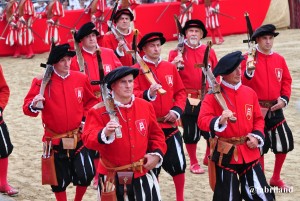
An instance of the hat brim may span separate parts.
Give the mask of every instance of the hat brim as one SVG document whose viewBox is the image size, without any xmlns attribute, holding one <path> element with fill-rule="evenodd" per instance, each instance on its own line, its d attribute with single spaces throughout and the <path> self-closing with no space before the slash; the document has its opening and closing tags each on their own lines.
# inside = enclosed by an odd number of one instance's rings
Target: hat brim
<svg viewBox="0 0 300 201">
<path fill-rule="evenodd" d="M 128 75 L 132 74 L 134 79 L 138 76 L 139 72 L 139 69 L 135 68 L 128 68 L 128 69 L 124 71 L 121 73 L 116 74 L 112 75 L 109 79 L 109 81 L 107 81 L 107 88 L 111 90 L 111 85 L 118 80 L 122 78 L 127 76 Z M 108 75 L 109 77 L 109 74 Z"/>
<path fill-rule="evenodd" d="M 261 32 L 257 34 L 252 35 L 251 40 L 255 41 L 256 39 L 256 38 L 267 35 L 273 35 L 275 37 L 279 35 L 279 32 L 271 32 L 265 31 L 267 32 Z"/>
</svg>

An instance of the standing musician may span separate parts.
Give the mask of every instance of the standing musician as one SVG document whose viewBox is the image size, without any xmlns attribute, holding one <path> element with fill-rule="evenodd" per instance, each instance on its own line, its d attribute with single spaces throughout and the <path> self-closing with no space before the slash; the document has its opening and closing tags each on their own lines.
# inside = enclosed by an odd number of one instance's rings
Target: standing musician
<svg viewBox="0 0 300 201">
<path fill-rule="evenodd" d="M 204 1 L 205 6 L 206 20 L 206 28 L 210 30 L 213 44 L 217 44 L 219 45 L 223 43 L 224 41 L 223 37 L 220 30 L 220 25 L 218 15 L 219 17 L 218 13 L 220 9 L 219 2 L 219 0 L 204 0 L 200 0 L 202 4 L 203 1 Z M 218 43 L 215 38 L 216 34 L 219 38 Z"/>
<path fill-rule="evenodd" d="M 64 45 L 52 46 L 47 63 L 49 65 L 53 65 L 54 69 L 50 79 L 50 83 L 46 85 L 45 91 L 44 95 L 40 94 L 42 79 L 38 78 L 33 79 L 31 87 L 24 100 L 23 109 L 24 114 L 36 118 L 41 111 L 44 130 L 43 142 L 50 140 L 52 141 L 56 174 L 58 185 L 50 185 L 54 193 L 57 201 L 67 201 L 66 187 L 72 182 L 76 187 L 76 193 L 74 201 L 81 201 L 94 176 L 94 165 L 89 161 L 92 161 L 89 150 L 85 148 L 81 140 L 81 132 L 83 125 L 82 120 L 85 116 L 87 111 L 98 102 L 93 93 L 87 76 L 79 72 L 70 71 L 71 58 L 75 55 L 75 51 L 69 51 L 69 44 L 62 44 Z M 65 139 L 73 140 L 72 147 L 66 149 Z M 39 101 L 44 101 L 44 108 L 41 110 L 35 107 Z"/>
<path fill-rule="evenodd" d="M 8 158 L 11 153 L 12 153 L 13 149 L 13 145 L 10 139 L 10 135 L 6 124 L 4 120 L 3 115 L 4 110 L 7 105 L 9 98 L 10 94 L 10 90 L 7 84 L 3 73 L 2 67 L 0 64 L 0 96 L 1 94 L 0 103 L 0 136 L 1 136 L 0 141 L 0 193 L 6 194 L 9 196 L 15 196 L 18 194 L 18 190 L 13 187 L 9 184 L 7 179 L 8 171 Z"/>
<path fill-rule="evenodd" d="M 104 47 L 106 47 L 112 49 L 118 57 L 123 65 L 129 66 L 133 65 L 133 59 L 132 55 L 126 52 L 126 50 L 125 46 L 127 46 L 128 50 L 130 50 L 135 49 L 132 47 L 134 35 L 134 32 L 131 27 L 131 22 L 133 21 L 134 17 L 134 16 L 130 8 L 124 8 L 119 10 L 118 10 L 113 17 L 113 20 L 115 28 L 116 35 L 111 31 L 108 32 L 104 35 L 102 43 Z M 137 39 L 139 42 L 141 38 L 141 34 L 138 34 Z"/>
<path fill-rule="evenodd" d="M 178 50 L 171 50 L 169 54 L 169 61 L 175 64 L 179 62 L 183 62 L 184 66 L 183 70 L 180 70 L 179 73 L 185 87 L 187 95 L 186 106 L 181 118 L 183 126 L 183 137 L 186 147 L 188 153 L 190 158 L 190 171 L 195 174 L 201 174 L 205 172 L 200 166 L 198 162 L 196 152 L 197 148 L 197 144 L 200 139 L 201 134 L 208 139 L 209 135 L 206 131 L 201 131 L 197 125 L 197 121 L 201 103 L 201 91 L 202 89 L 206 90 L 206 85 L 206 81 L 201 68 L 195 68 L 195 64 L 202 64 L 205 52 L 206 46 L 208 45 L 202 44 L 201 39 L 205 38 L 207 34 L 207 30 L 201 20 L 193 19 L 186 22 L 183 28 L 183 34 L 185 35 L 184 46 L 184 51 L 182 55 L 178 54 Z M 216 66 L 217 62 L 217 58 L 214 50 L 212 48 L 209 55 L 209 62 L 212 69 Z M 203 161 L 207 166 L 207 159 L 209 148 L 207 147 L 205 156 Z M 205 85 L 203 88 L 202 85 Z"/>
<path fill-rule="evenodd" d="M 31 0 L 21 0 L 20 3 L 19 7 L 19 11 L 18 36 L 19 44 L 25 47 L 27 53 L 25 57 L 23 58 L 28 59 L 29 59 L 33 58 L 34 54 L 32 46 L 34 41 L 34 37 L 32 28 L 33 18 L 36 17 L 35 9 Z"/>
<path fill-rule="evenodd" d="M 206 94 L 202 103 L 198 121 L 198 125 L 200 129 L 211 132 L 212 138 L 210 141 L 212 152 L 210 160 L 216 163 L 209 168 L 215 167 L 215 185 L 210 187 L 214 190 L 213 201 L 221 201 L 241 200 L 256 201 L 258 200 L 271 201 L 275 200 L 275 196 L 267 182 L 263 171 L 259 162 L 260 154 L 259 147 L 263 146 L 265 137 L 263 133 L 264 125 L 264 121 L 260 109 L 256 93 L 248 87 L 241 84 L 241 62 L 244 58 L 239 50 L 228 54 L 220 59 L 213 72 L 215 77 L 221 75 L 223 78 L 220 86 L 220 90 L 229 108 L 224 111 L 213 94 Z M 229 121 L 234 115 L 237 119 L 236 122 Z"/>
<path fill-rule="evenodd" d="M 45 43 L 47 44 L 51 44 L 52 42 L 52 37 L 55 44 L 59 44 L 60 40 L 59 33 L 59 19 L 62 17 L 64 17 L 64 9 L 62 3 L 58 0 L 51 0 L 53 1 L 49 3 L 46 8 L 46 12 L 42 14 L 42 16 L 40 17 L 47 18 L 47 27 L 45 35 Z"/>
<path fill-rule="evenodd" d="M 99 48 L 105 75 L 110 72 L 114 69 L 122 65 L 118 58 L 111 49 L 106 48 L 98 46 L 97 41 L 97 36 L 99 36 L 99 33 L 92 22 L 88 22 L 81 27 L 75 35 L 75 42 L 82 44 L 81 52 L 82 55 L 78 55 L 79 53 L 72 59 L 71 66 L 71 70 L 79 71 L 80 69 L 78 61 L 79 57 L 81 56 L 84 61 L 84 66 L 85 64 L 84 71 L 88 77 L 89 81 L 100 80 L 104 78 L 100 78 L 99 69 L 99 65 L 96 52 L 97 48 Z M 91 85 L 94 95 L 101 101 L 101 94 L 99 85 Z M 94 162 L 96 170 L 99 162 L 99 157 L 98 153 L 94 153 Z M 98 184 L 98 176 L 96 173 L 93 185 L 95 189 Z"/>
<path fill-rule="evenodd" d="M 161 165 L 166 151 L 165 137 L 161 129 L 157 123 L 154 108 L 150 103 L 133 95 L 134 79 L 138 76 L 139 70 L 134 68 L 124 67 L 115 69 L 105 76 L 104 81 L 111 92 L 113 97 L 114 105 L 119 122 L 110 119 L 107 111 L 102 102 L 90 109 L 87 116 L 84 132 L 82 138 L 86 147 L 100 151 L 101 161 L 97 169 L 101 176 L 103 182 L 104 176 L 116 178 L 114 180 L 117 199 L 119 201 L 127 200 L 132 201 L 138 200 L 141 201 L 161 201 L 159 185 L 156 176 L 151 170 Z M 115 134 L 115 129 L 118 127 L 122 131 L 122 137 L 118 138 Z M 127 176 L 128 180 L 122 179 L 122 172 L 134 176 Z M 104 191 L 104 186 L 99 185 L 99 193 Z M 105 199 L 109 201 L 115 199 Z"/>
<path fill-rule="evenodd" d="M 1 21 L 5 18 L 8 24 L 5 26 L 10 26 L 8 27 L 9 29 L 8 34 L 6 38 L 5 44 L 10 46 L 14 47 L 14 52 L 13 57 L 16 58 L 20 57 L 20 49 L 18 41 L 18 30 L 17 26 L 18 20 L 18 4 L 17 0 L 10 0 L 7 4 L 5 10 L 4 8 L 3 14 L 0 18 Z"/>
<path fill-rule="evenodd" d="M 267 24 L 260 27 L 253 33 L 252 38 L 257 44 L 256 47 L 256 54 L 254 58 L 255 66 L 255 70 L 246 70 L 246 62 L 242 63 L 242 67 L 244 74 L 242 78 L 243 83 L 256 91 L 262 110 L 266 110 L 265 121 L 265 128 L 266 142 L 262 152 L 267 154 L 269 147 L 275 153 L 275 162 L 273 174 L 269 184 L 272 186 L 276 186 L 283 189 L 290 189 L 290 187 L 284 183 L 280 177 L 280 173 L 288 152 L 294 150 L 294 142 L 292 133 L 287 123 L 282 110 L 288 105 L 290 99 L 292 78 L 285 60 L 282 56 L 272 50 L 274 39 L 279 33 L 274 31 L 276 31 L 276 27 L 271 24 Z M 264 156 L 261 156 L 261 163 L 264 168 Z"/>
<path fill-rule="evenodd" d="M 92 22 L 87 22 L 86 24 L 82 25 L 80 29 L 76 32 L 75 37 L 75 41 L 82 44 L 81 52 L 84 60 L 85 66 L 85 73 L 89 78 L 90 81 L 96 80 L 100 80 L 99 75 L 98 64 L 96 52 L 97 48 L 99 48 L 101 53 L 102 62 L 104 70 L 105 75 L 114 69 L 122 65 L 121 63 L 112 50 L 107 48 L 101 47 L 97 44 L 97 38 L 99 35 L 99 33 Z M 79 71 L 80 69 L 78 62 L 78 55 L 72 58 L 71 66 L 71 70 Z M 100 98 L 100 89 L 99 85 L 93 85 L 92 88 L 94 93 L 97 98 Z"/>
<path fill-rule="evenodd" d="M 135 64 L 134 67 L 140 69 L 140 75 L 135 80 L 135 95 L 149 101 L 153 104 L 155 111 L 157 120 L 160 126 L 163 130 L 166 138 L 167 149 L 162 166 L 164 170 L 173 177 L 176 190 L 176 201 L 184 201 L 184 189 L 186 162 L 183 147 L 182 139 L 180 131 L 178 129 L 178 124 L 177 122 L 182 114 L 186 103 L 186 96 L 185 89 L 179 74 L 175 65 L 170 62 L 162 60 L 161 55 L 161 47 L 166 40 L 161 32 L 152 32 L 145 35 L 141 40 L 138 45 L 139 50 L 144 52 L 145 54 L 142 59 L 149 68 L 149 72 L 143 72 L 139 63 Z M 153 84 L 150 84 L 146 77 L 148 73 L 152 73 L 157 83 Z M 168 91 L 164 94 L 158 94 L 158 90 L 162 88 Z M 160 167 L 157 171 L 158 176 L 160 172 Z"/>
</svg>

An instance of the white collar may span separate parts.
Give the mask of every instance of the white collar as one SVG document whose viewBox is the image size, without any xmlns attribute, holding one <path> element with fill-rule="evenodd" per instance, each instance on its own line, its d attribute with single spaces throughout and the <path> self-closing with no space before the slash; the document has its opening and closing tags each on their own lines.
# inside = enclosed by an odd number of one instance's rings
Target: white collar
<svg viewBox="0 0 300 201">
<path fill-rule="evenodd" d="M 145 54 L 143 57 L 143 60 L 149 63 L 151 63 L 155 65 L 155 66 L 159 64 L 162 60 L 161 55 L 159 58 L 157 64 L 154 62 L 148 59 L 147 58 Z"/>
<path fill-rule="evenodd" d="M 130 108 L 132 106 L 135 99 L 135 97 L 133 93 L 131 99 L 130 103 L 126 104 L 122 104 L 121 102 L 117 101 L 114 99 L 114 104 L 118 107 L 126 108 Z M 112 98 L 114 98 L 114 93 L 112 90 Z"/>
<path fill-rule="evenodd" d="M 259 49 L 258 44 L 256 44 L 256 47 L 257 51 L 258 51 L 263 54 L 268 55 L 272 55 L 274 53 L 272 49 L 271 50 L 269 54 L 266 54 Z"/>
<path fill-rule="evenodd" d="M 237 89 L 238 91 L 238 88 L 242 85 L 241 82 L 241 80 L 238 84 L 234 85 L 230 84 L 223 80 L 222 79 L 222 84 L 229 88 L 230 88 L 236 91 Z"/>
<path fill-rule="evenodd" d="M 63 79 L 65 79 L 70 75 L 70 71 L 67 72 L 69 73 L 65 76 L 60 75 L 54 68 L 54 72 L 55 74 Z"/>
<path fill-rule="evenodd" d="M 95 52 L 88 51 L 85 47 L 82 46 L 83 50 L 88 53 L 93 55 Z M 99 47 L 97 43 L 96 48 L 97 50 Z"/>
<path fill-rule="evenodd" d="M 199 41 L 199 45 L 195 47 L 193 47 L 188 44 L 187 39 L 184 40 L 185 45 L 186 45 L 192 49 L 196 49 L 200 47 L 202 44 L 201 40 Z"/>
<path fill-rule="evenodd" d="M 129 29 L 129 30 L 127 34 L 122 33 L 118 28 L 116 25 L 116 29 L 121 35 L 126 36 L 130 35 L 132 30 L 130 26 Z"/>
</svg>

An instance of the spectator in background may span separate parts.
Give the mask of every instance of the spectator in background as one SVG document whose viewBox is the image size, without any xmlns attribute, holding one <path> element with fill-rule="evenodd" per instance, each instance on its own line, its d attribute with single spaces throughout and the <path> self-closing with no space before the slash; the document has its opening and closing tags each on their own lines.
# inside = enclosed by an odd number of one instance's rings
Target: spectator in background
<svg viewBox="0 0 300 201">
<path fill-rule="evenodd" d="M 38 0 L 34 3 L 33 4 L 34 8 L 37 13 L 44 12 L 46 8 L 47 4 L 46 2 L 48 1 L 45 0 Z"/>
<path fill-rule="evenodd" d="M 79 0 L 69 0 L 69 4 L 70 10 L 72 10 L 81 9 L 80 5 Z"/>
</svg>

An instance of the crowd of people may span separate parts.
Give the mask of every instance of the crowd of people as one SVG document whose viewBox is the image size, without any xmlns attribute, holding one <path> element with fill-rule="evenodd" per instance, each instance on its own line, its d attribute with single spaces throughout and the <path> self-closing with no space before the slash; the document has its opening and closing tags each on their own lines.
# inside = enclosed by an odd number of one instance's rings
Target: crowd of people
<svg viewBox="0 0 300 201">
<path fill-rule="evenodd" d="M 210 32 L 213 44 L 221 44 L 225 41 L 220 33 L 218 19 L 219 1 L 196 1 L 205 4 L 207 16 L 206 23 L 198 19 L 186 18 L 182 26 L 183 44 L 183 52 L 176 49 L 170 50 L 168 60 L 162 60 L 161 51 L 166 40 L 162 32 L 140 33 L 132 27 L 134 16 L 133 8 L 136 2 L 116 5 L 109 26 L 110 30 L 106 34 L 97 23 L 107 5 L 101 1 L 92 2 L 91 7 L 85 11 L 91 14 L 91 21 L 84 24 L 78 30 L 73 32 L 75 50 L 70 50 L 70 44 L 60 44 L 57 22 L 64 16 L 63 2 L 52 0 L 45 8 L 45 13 L 39 16 L 47 18 L 46 40 L 51 47 L 48 59 L 45 64 L 46 72 L 43 76 L 33 78 L 31 86 L 24 100 L 23 109 L 24 114 L 31 117 L 37 117 L 40 113 L 44 129 L 43 142 L 44 146 L 43 157 L 53 159 L 45 165 L 47 169 L 53 168 L 51 172 L 42 168 L 42 176 L 53 178 L 49 183 L 57 201 L 67 201 L 67 188 L 72 182 L 76 187 L 75 201 L 81 201 L 89 185 L 94 181 L 94 185 L 101 200 L 162 201 L 159 176 L 162 168 L 172 177 L 177 201 L 184 201 L 185 174 L 187 166 L 191 174 L 206 174 L 197 157 L 197 145 L 202 136 L 206 141 L 205 153 L 202 164 L 207 165 L 214 201 L 234 200 L 275 200 L 275 195 L 271 189 L 272 185 L 284 190 L 290 188 L 282 179 L 280 175 L 287 153 L 294 149 L 293 135 L 284 117 L 282 108 L 287 107 L 290 99 L 292 79 L 284 58 L 272 49 L 275 37 L 279 34 L 273 24 L 262 25 L 254 32 L 251 39 L 256 42 L 254 58 L 237 51 L 225 55 L 218 61 L 215 50 L 211 48 L 211 43 L 203 44 L 203 40 Z M 19 45 L 27 46 L 26 58 L 31 59 L 34 54 L 32 50 L 32 17 L 36 15 L 32 0 L 10 0 L 2 17 L 7 20 L 10 26 L 5 44 L 16 47 L 13 57 L 20 57 Z M 1 129 L 0 148 L 0 192 L 15 197 L 19 192 L 7 183 L 8 158 L 13 148 L 3 117 L 3 112 L 9 98 L 9 88 L 0 72 L 0 125 Z M 264 156 L 270 148 L 276 157 L 272 179 L 268 183 L 264 171 Z M 186 161 L 184 144 L 190 163 Z M 248 68 L 251 61 L 256 67 Z M 178 69 L 178 63 L 184 64 L 182 68 Z M 182 125 L 183 133 L 178 128 Z M 214 33 L 219 37 L 217 42 Z M 88 6 L 91 2 L 84 1 Z"/>
</svg>

